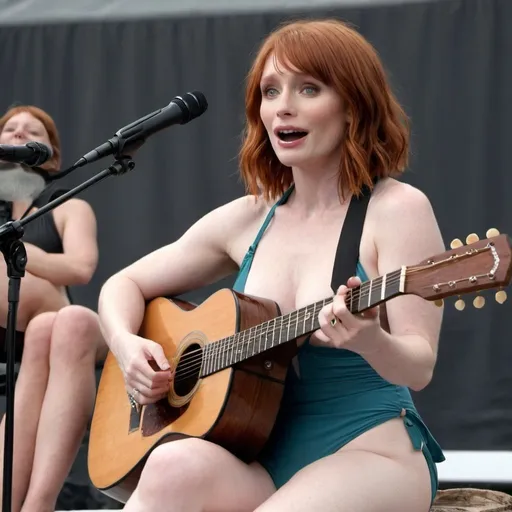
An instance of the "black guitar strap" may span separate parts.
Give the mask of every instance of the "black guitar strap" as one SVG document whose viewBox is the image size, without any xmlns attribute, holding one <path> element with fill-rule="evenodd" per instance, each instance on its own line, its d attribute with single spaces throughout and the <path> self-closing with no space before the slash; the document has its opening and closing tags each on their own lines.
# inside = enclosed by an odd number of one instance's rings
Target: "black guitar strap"
<svg viewBox="0 0 512 512">
<path fill-rule="evenodd" d="M 361 195 L 352 197 L 340 235 L 337 248 L 333 269 L 331 285 L 334 294 L 341 285 L 346 283 L 349 278 L 355 275 L 357 265 L 359 258 L 359 248 L 368 205 L 371 195 L 371 191 L 369 187 L 365 187 Z"/>
</svg>

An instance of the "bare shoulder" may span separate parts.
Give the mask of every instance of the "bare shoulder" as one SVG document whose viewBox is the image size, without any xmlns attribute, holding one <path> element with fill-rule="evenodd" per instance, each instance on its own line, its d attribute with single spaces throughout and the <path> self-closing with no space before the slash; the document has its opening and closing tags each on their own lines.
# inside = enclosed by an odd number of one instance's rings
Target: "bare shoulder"
<svg viewBox="0 0 512 512">
<path fill-rule="evenodd" d="M 432 205 L 426 194 L 414 186 L 391 179 L 385 179 L 376 186 L 369 208 L 369 213 L 373 236 L 380 264 L 387 259 L 386 271 L 390 270 L 389 265 L 404 264 L 413 264 L 422 259 L 444 251 L 444 245 L 440 229 Z M 394 253 L 395 258 L 387 257 Z"/>
<path fill-rule="evenodd" d="M 261 198 L 251 195 L 245 195 L 225 204 L 217 209 L 217 215 L 221 216 L 234 227 L 243 226 L 243 227 L 259 218 L 268 208 L 268 204 Z"/>
<path fill-rule="evenodd" d="M 413 186 L 396 180 L 391 178 L 388 178 L 378 183 L 372 196 L 372 208 L 379 218 L 382 216 L 387 220 L 402 216 L 407 213 L 406 217 L 433 213 L 432 205 L 425 193 Z"/>
<path fill-rule="evenodd" d="M 197 224 L 201 226 L 201 231 L 207 230 L 211 235 L 216 234 L 225 240 L 227 248 L 237 241 L 244 233 L 251 230 L 252 226 L 257 224 L 268 209 L 268 204 L 262 199 L 252 195 L 245 195 L 223 205 L 213 210 L 209 213 Z"/>
<path fill-rule="evenodd" d="M 54 210 L 55 214 L 60 216 L 79 215 L 94 215 L 94 211 L 90 204 L 86 201 L 81 199 L 76 198 L 72 198 L 67 201 L 59 206 Z"/>
</svg>

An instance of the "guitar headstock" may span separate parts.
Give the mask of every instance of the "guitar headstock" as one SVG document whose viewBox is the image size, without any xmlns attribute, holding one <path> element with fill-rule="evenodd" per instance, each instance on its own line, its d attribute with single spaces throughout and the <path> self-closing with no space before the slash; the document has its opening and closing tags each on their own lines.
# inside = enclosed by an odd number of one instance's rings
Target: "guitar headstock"
<svg viewBox="0 0 512 512">
<path fill-rule="evenodd" d="M 442 299 L 452 296 L 457 296 L 492 288 L 502 288 L 510 283 L 512 276 L 512 250 L 510 238 L 505 234 L 499 234 L 498 230 L 492 228 L 486 232 L 487 239 L 480 240 L 476 234 L 470 234 L 466 239 L 467 246 L 458 238 L 452 241 L 450 250 L 423 261 L 416 265 L 406 267 L 404 292 L 417 295 L 429 301 L 435 301 L 437 305 L 442 305 Z M 495 297 L 497 302 L 501 304 L 506 300 L 507 296 L 505 290 L 499 290 Z M 473 302 L 474 307 L 481 308 L 485 303 L 485 299 L 478 295 Z M 454 305 L 459 310 L 465 309 L 465 302 L 459 298 Z"/>
</svg>

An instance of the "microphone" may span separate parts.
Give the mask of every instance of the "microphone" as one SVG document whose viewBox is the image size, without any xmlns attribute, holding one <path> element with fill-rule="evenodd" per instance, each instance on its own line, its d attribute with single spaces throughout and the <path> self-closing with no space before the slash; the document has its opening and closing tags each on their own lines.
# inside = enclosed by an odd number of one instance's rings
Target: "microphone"
<svg viewBox="0 0 512 512">
<path fill-rule="evenodd" d="M 6 162 L 19 163 L 29 167 L 35 167 L 43 164 L 52 157 L 52 150 L 44 144 L 37 142 L 29 142 L 24 146 L 0 145 L 0 159 Z"/>
<path fill-rule="evenodd" d="M 117 131 L 115 136 L 82 157 L 72 167 L 77 168 L 112 154 L 119 156 L 124 152 L 139 148 L 149 136 L 174 124 L 185 124 L 201 115 L 207 110 L 208 104 L 204 95 L 198 91 L 193 91 L 181 96 L 176 96 L 168 105 L 133 122 Z"/>
</svg>

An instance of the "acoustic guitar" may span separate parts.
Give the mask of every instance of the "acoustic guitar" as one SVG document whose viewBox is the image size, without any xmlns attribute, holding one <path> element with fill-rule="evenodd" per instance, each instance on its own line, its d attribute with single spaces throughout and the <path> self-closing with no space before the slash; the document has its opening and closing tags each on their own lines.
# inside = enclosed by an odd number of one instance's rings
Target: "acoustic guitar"
<svg viewBox="0 0 512 512">
<path fill-rule="evenodd" d="M 176 299 L 160 297 L 148 302 L 139 335 L 161 344 L 175 374 L 167 398 L 151 405 L 141 406 L 131 402 L 126 390 L 122 373 L 112 353 L 107 356 L 101 376 L 90 433 L 88 467 L 91 480 L 96 488 L 118 501 L 126 502 L 136 486 L 146 459 L 153 449 L 162 443 L 189 437 L 203 438 L 222 446 L 246 462 L 253 460 L 265 444 L 273 427 L 280 406 L 287 369 L 296 352 L 296 338 L 319 329 L 318 314 L 321 308 L 332 301 L 330 297 L 282 316 L 278 305 L 272 301 L 222 289 L 197 306 Z M 493 230 L 494 236 L 452 249 L 413 266 L 406 266 L 367 282 L 349 291 L 346 301 L 350 312 L 358 313 L 403 294 L 414 294 L 430 301 L 436 301 L 489 288 L 499 288 L 509 284 L 512 272 L 510 238 Z M 498 291 L 496 299 L 501 303 L 506 297 L 506 291 Z"/>
</svg>

